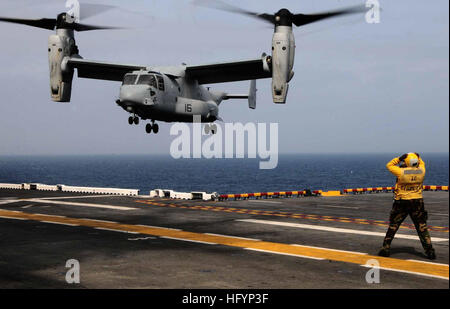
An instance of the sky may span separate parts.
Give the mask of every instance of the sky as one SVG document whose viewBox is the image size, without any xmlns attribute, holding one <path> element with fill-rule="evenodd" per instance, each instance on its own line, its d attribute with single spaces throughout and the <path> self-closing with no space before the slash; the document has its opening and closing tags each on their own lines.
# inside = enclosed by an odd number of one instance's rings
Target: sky
<svg viewBox="0 0 450 309">
<path fill-rule="evenodd" d="M 410 0 L 379 0 L 382 8 L 379 24 L 367 24 L 363 15 L 338 18 L 294 29 L 297 48 L 293 79 L 290 84 L 286 105 L 277 105 L 272 102 L 269 79 L 257 81 L 257 109 L 250 111 L 245 100 L 225 101 L 220 106 L 220 116 L 227 122 L 250 122 L 279 123 L 279 153 L 362 153 L 449 152 L 449 2 L 445 0 L 426 1 Z M 128 114 L 115 104 L 121 83 L 74 78 L 71 103 L 57 103 L 50 100 L 47 54 L 47 41 L 50 31 L 0 22 L 0 92 L 0 155 L 73 154 L 167 154 L 175 137 L 169 135 L 170 125 L 159 121 L 160 131 L 158 135 L 146 135 L 143 122 L 138 126 L 128 126 Z M 117 8 L 85 20 L 84 23 L 127 27 L 122 30 L 77 33 L 76 38 L 80 53 L 86 59 L 153 66 L 186 64 L 200 64 L 258 58 L 264 52 L 270 53 L 273 28 L 269 25 L 252 18 L 192 5 L 191 0 L 156 0 L 100 1 L 90 0 L 89 3 L 114 4 Z M 366 2 L 360 0 L 282 1 L 255 0 L 243 1 L 229 0 L 225 2 L 253 11 L 272 13 L 283 7 L 289 8 L 292 12 L 313 13 Z M 52 18 L 65 9 L 65 0 L 0 0 L 1 16 L 29 18 Z M 214 84 L 212 89 L 236 93 L 247 93 L 249 82 Z"/>
</svg>

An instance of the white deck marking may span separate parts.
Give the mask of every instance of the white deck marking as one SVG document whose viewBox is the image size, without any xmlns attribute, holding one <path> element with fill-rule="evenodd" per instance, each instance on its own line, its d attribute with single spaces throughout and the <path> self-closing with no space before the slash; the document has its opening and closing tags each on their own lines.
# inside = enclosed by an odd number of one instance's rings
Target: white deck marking
<svg viewBox="0 0 450 309">
<path fill-rule="evenodd" d="M 105 228 L 99 227 L 95 227 L 95 229 L 100 230 L 110 231 L 117 232 L 125 233 L 130 234 L 140 234 L 137 232 L 128 231 L 115 229 Z"/>
<path fill-rule="evenodd" d="M 28 219 L 14 217 L 2 216 L 0 216 L 0 218 L 8 219 L 21 220 L 26 220 Z"/>
<path fill-rule="evenodd" d="M 261 252 L 275 254 L 290 256 L 299 257 L 316 260 L 326 260 L 323 258 L 318 258 L 309 256 L 293 254 L 286 253 L 274 251 L 268 250 L 259 249 L 249 248 L 243 248 L 246 250 Z"/>
<path fill-rule="evenodd" d="M 218 234 L 210 233 L 203 233 L 206 235 L 217 236 L 222 237 L 226 237 L 238 239 L 244 240 L 257 241 L 262 241 L 259 239 L 249 238 L 234 236 Z"/>
<path fill-rule="evenodd" d="M 73 199 L 90 198 L 107 197 L 123 197 L 125 196 L 115 195 L 90 195 L 88 196 L 68 196 L 50 197 L 42 198 L 40 199 L 49 200 L 67 199 Z"/>
<path fill-rule="evenodd" d="M 43 214 L 39 214 L 42 216 L 54 217 L 63 218 L 68 218 L 65 216 L 59 215 L 55 215 Z"/>
<path fill-rule="evenodd" d="M 128 238 L 129 241 L 136 241 L 143 240 L 156 239 L 156 237 L 151 237 L 152 236 L 148 237 L 144 237 L 132 238 Z"/>
<path fill-rule="evenodd" d="M 372 236 L 385 237 L 385 233 L 359 230 L 329 227 L 328 226 L 312 225 L 294 223 L 275 221 L 264 220 L 246 219 L 240 219 L 235 221 L 243 222 L 263 224 L 281 226 L 298 228 L 316 230 L 331 232 L 352 234 Z M 413 240 L 419 240 L 418 236 L 412 235 L 400 234 L 396 234 L 396 238 L 406 239 Z M 444 238 L 432 237 L 432 241 L 437 242 L 448 241 L 449 239 Z"/>
<path fill-rule="evenodd" d="M 115 223 L 117 224 L 118 222 L 103 220 L 96 219 L 86 218 L 81 218 L 84 220 L 88 220 L 96 222 L 111 223 Z"/>
<path fill-rule="evenodd" d="M 434 275 L 421 273 L 412 271 L 400 270 L 392 268 L 386 267 L 377 267 L 378 269 L 391 271 L 405 273 L 410 274 L 417 275 L 434 278 L 440 279 L 449 280 L 447 277 L 445 277 Z M 368 268 L 373 268 L 372 266 L 366 265 L 360 265 L 360 266 Z M 423 262 L 422 260 L 421 262 Z"/>
<path fill-rule="evenodd" d="M 20 201 L 21 200 L 2 200 L 1 202 L 0 200 L 0 205 L 8 204 L 13 203 Z"/>
<path fill-rule="evenodd" d="M 51 221 L 39 221 L 42 223 L 46 223 L 55 224 L 69 226 L 80 226 L 76 224 L 63 223 Z"/>
<path fill-rule="evenodd" d="M 332 251 L 337 252 L 348 253 L 362 255 L 368 255 L 368 253 L 357 252 L 351 251 L 342 250 L 326 248 L 322 247 L 313 246 L 309 246 L 296 244 L 292 244 L 292 246 L 304 247 L 316 249 L 320 249 Z"/>
<path fill-rule="evenodd" d="M 158 229 L 163 228 L 169 230 L 177 231 L 181 231 L 183 230 L 174 228 L 162 227 L 154 226 L 146 225 L 142 225 L 139 224 L 135 226 L 139 226 L 147 228 L 156 228 Z"/>
<path fill-rule="evenodd" d="M 124 210 L 134 210 L 138 208 L 120 206 L 110 205 L 99 204 L 85 203 L 68 202 L 60 201 L 56 201 L 40 199 L 27 199 L 29 200 L 25 200 L 25 201 L 37 203 L 54 204 L 60 205 L 79 206 L 84 207 L 103 208 L 107 209 Z"/>
<path fill-rule="evenodd" d="M 188 239 L 174 237 L 164 236 L 160 236 L 160 238 L 162 238 L 174 240 L 185 241 L 197 243 L 203 244 L 216 245 L 218 244 L 216 243 L 203 241 Z"/>
<path fill-rule="evenodd" d="M 448 266 L 449 266 L 448 264 L 438 263 L 426 261 L 413 259 L 408 259 L 408 261 L 420 262 L 423 263 L 435 265 Z"/>
</svg>

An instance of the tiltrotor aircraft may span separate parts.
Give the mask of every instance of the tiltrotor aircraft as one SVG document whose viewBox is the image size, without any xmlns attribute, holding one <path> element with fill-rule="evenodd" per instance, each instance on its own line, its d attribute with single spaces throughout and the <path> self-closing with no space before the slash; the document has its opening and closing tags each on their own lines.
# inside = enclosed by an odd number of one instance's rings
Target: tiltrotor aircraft
<svg viewBox="0 0 450 309">
<path fill-rule="evenodd" d="M 201 122 L 212 123 L 219 119 L 219 105 L 223 100 L 234 99 L 248 99 L 249 108 L 256 108 L 256 79 L 272 78 L 272 94 L 274 103 L 285 103 L 289 84 L 294 74 L 292 70 L 294 65 L 295 43 L 291 25 L 301 26 L 332 17 L 360 12 L 365 10 L 361 7 L 353 7 L 331 12 L 315 14 L 294 14 L 284 8 L 273 14 L 259 14 L 242 10 L 231 6 L 215 7 L 259 18 L 275 25 L 272 43 L 272 56 L 264 54 L 259 58 L 251 60 L 191 66 L 183 65 L 166 67 L 119 64 L 82 59 L 75 41 L 74 32 L 114 28 L 88 25 L 79 23 L 73 16 L 66 13 L 60 13 L 56 19 L 24 19 L 0 17 L 0 21 L 26 25 L 56 31 L 48 39 L 48 54 L 50 77 L 50 89 L 51 99 L 56 102 L 70 102 L 74 71 L 77 70 L 78 77 L 122 82 L 119 98 L 116 103 L 131 115 L 128 120 L 129 124 L 139 124 L 139 119 L 151 121 L 146 124 L 146 133 L 158 133 L 159 127 L 155 121 L 176 122 L 193 122 L 193 115 L 201 115 Z M 240 81 L 251 80 L 249 93 L 244 95 L 213 91 L 202 85 L 209 84 Z M 214 124 L 205 126 L 205 131 L 213 133 L 217 130 Z"/>
</svg>

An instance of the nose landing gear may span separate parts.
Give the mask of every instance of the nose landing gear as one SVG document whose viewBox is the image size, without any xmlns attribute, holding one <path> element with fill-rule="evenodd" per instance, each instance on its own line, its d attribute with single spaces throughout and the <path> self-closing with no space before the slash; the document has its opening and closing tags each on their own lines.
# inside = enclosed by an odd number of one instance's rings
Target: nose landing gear
<svg viewBox="0 0 450 309">
<path fill-rule="evenodd" d="M 134 123 L 136 125 L 140 124 L 139 123 L 139 117 L 135 116 L 131 116 L 128 118 L 128 122 L 131 126 Z"/>
</svg>

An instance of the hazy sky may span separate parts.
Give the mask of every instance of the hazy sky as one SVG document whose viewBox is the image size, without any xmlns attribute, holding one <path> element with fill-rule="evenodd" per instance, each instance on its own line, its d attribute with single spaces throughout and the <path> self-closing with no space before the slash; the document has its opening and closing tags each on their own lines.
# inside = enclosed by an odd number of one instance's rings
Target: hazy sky
<svg viewBox="0 0 450 309">
<path fill-rule="evenodd" d="M 245 100 L 226 101 L 221 104 L 220 116 L 227 122 L 279 122 L 279 148 L 281 153 L 372 152 L 449 152 L 449 2 L 445 0 L 426 1 L 410 0 L 379 0 L 383 9 L 380 24 L 366 24 L 364 15 L 344 17 L 295 29 L 297 47 L 294 78 L 291 82 L 286 106 L 272 103 L 269 80 L 258 80 L 257 110 L 249 110 Z M 71 104 L 58 103 L 50 101 L 47 55 L 47 41 L 50 31 L 10 24 L 0 23 L 0 92 L 0 154 L 168 154 L 172 138 L 169 134 L 170 124 L 160 123 L 160 134 L 146 135 L 143 123 L 138 126 L 127 125 L 128 114 L 114 103 L 118 95 L 120 83 L 74 78 Z M 122 7 L 88 19 L 85 23 L 129 27 L 124 30 L 77 33 L 76 38 L 82 56 L 87 59 L 150 65 L 197 64 L 257 58 L 264 52 L 270 52 L 273 29 L 268 25 L 255 19 L 195 6 L 188 0 L 157 0 L 101 1 L 89 0 L 90 3 L 110 3 Z M 277 1 L 261 0 L 241 1 L 226 1 L 256 12 L 274 12 L 284 6 L 295 12 L 311 13 L 365 2 L 358 0 L 327 0 Z M 32 1 L 20 0 L 0 0 L 1 16 L 30 18 L 53 17 L 65 9 L 63 0 Z M 247 93 L 249 82 L 212 85 L 213 89 Z"/>
</svg>

